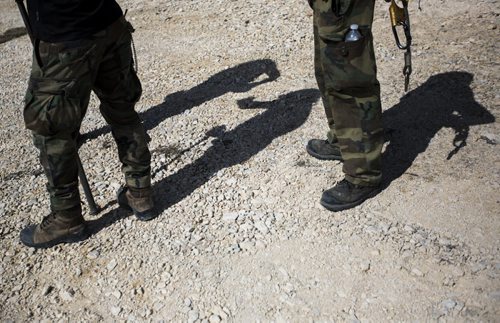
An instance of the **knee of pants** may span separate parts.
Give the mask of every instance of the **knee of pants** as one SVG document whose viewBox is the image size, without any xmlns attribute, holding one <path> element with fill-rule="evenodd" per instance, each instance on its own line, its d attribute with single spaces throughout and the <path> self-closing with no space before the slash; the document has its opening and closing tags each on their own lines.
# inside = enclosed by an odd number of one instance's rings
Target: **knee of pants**
<svg viewBox="0 0 500 323">
<path fill-rule="evenodd" d="M 74 93 L 76 85 L 75 81 L 59 81 L 47 79 L 31 79 L 25 98 L 25 104 L 23 113 L 25 124 L 27 129 L 31 130 L 36 134 L 44 136 L 52 136 L 61 133 L 72 133 L 78 130 L 81 124 L 84 112 L 83 101 Z"/>
<path fill-rule="evenodd" d="M 101 113 L 105 119 L 108 124 L 112 126 L 124 126 L 140 124 L 141 120 L 138 114 L 134 108 L 134 104 L 123 102 L 101 102 L 100 109 Z"/>
<path fill-rule="evenodd" d="M 109 124 L 116 125 L 134 124 L 140 122 L 140 118 L 134 109 L 135 105 L 139 100 L 142 94 L 142 88 L 140 82 L 134 71 L 130 71 L 129 73 L 123 73 L 120 80 L 117 82 L 112 91 L 103 91 L 101 88 L 97 93 L 101 102 L 100 109 L 101 113 Z"/>
</svg>

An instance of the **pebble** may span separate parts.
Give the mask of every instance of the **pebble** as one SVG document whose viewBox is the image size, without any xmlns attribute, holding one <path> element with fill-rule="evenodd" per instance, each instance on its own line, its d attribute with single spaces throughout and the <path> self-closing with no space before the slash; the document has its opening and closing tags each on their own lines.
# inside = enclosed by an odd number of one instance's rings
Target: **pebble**
<svg viewBox="0 0 500 323">
<path fill-rule="evenodd" d="M 211 312 L 215 315 L 218 316 L 222 319 L 227 320 L 228 316 L 228 315 L 224 309 L 224 308 L 218 305 L 216 305 L 212 308 Z"/>
<path fill-rule="evenodd" d="M 488 144 L 493 145 L 497 145 L 499 141 L 496 135 L 495 135 L 491 133 L 484 133 L 482 134 L 481 134 L 480 138 L 486 142 Z"/>
<path fill-rule="evenodd" d="M 66 302 L 69 302 L 73 300 L 75 292 L 71 289 L 64 289 L 59 292 L 60 299 Z"/>
<path fill-rule="evenodd" d="M 16 292 L 21 290 L 23 289 L 23 285 L 21 284 L 19 284 L 12 288 L 12 292 Z"/>
<path fill-rule="evenodd" d="M 441 308 L 448 312 L 452 310 L 457 304 L 457 302 L 451 299 L 449 299 L 441 302 Z"/>
<path fill-rule="evenodd" d="M 424 276 L 424 273 L 420 270 L 416 268 L 413 268 L 411 271 L 411 273 L 413 276 L 422 277 Z"/>
<path fill-rule="evenodd" d="M 359 266 L 360 271 L 363 272 L 368 272 L 370 270 L 371 266 L 371 265 L 370 261 L 366 260 L 367 261 L 362 261 Z"/>
<path fill-rule="evenodd" d="M 97 250 L 93 250 L 91 251 L 87 254 L 87 258 L 93 260 L 98 258 L 100 254 L 101 253 Z"/>
<path fill-rule="evenodd" d="M 121 313 L 122 309 L 122 308 L 118 306 L 114 306 L 110 308 L 110 311 L 113 316 L 117 316 Z"/>
<path fill-rule="evenodd" d="M 223 220 L 229 222 L 233 222 L 237 220 L 239 215 L 237 212 L 227 212 L 229 213 L 224 213 L 223 218 Z"/>
<path fill-rule="evenodd" d="M 43 289 L 42 290 L 42 296 L 46 296 L 50 294 L 53 290 L 54 289 L 53 286 L 49 285 L 45 285 Z"/>
<path fill-rule="evenodd" d="M 221 317 L 219 315 L 213 314 L 209 317 L 209 322 L 212 323 L 218 323 L 222 321 Z"/>
<path fill-rule="evenodd" d="M 116 299 L 120 299 L 122 295 L 122 293 L 120 291 L 116 290 L 111 293 Z"/>
<path fill-rule="evenodd" d="M 153 310 L 156 312 L 160 311 L 165 306 L 162 302 L 158 301 L 153 304 Z"/>
<path fill-rule="evenodd" d="M 269 232 L 269 229 L 264 222 L 260 221 L 256 221 L 254 224 L 255 228 L 261 233 L 265 235 L 266 234 Z"/>
<path fill-rule="evenodd" d="M 192 310 L 188 311 L 188 322 L 190 323 L 194 323 L 197 319 L 198 321 L 199 315 L 199 311 L 197 310 Z"/>
<path fill-rule="evenodd" d="M 114 270 L 117 265 L 117 261 L 114 259 L 112 259 L 108 264 L 106 267 L 108 271 L 110 271 Z"/>
<path fill-rule="evenodd" d="M 410 225 L 406 224 L 403 229 L 406 232 L 410 234 L 414 233 L 415 231 L 415 229 Z"/>
<path fill-rule="evenodd" d="M 255 246 L 255 242 L 253 241 L 244 241 L 240 243 L 239 244 L 240 248 L 243 250 L 250 250 Z"/>
</svg>

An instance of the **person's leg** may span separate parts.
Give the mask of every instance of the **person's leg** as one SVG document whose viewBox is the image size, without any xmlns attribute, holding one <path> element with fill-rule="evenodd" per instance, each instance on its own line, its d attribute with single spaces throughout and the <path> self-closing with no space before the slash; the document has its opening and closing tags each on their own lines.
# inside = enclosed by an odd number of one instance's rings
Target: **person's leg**
<svg viewBox="0 0 500 323">
<path fill-rule="evenodd" d="M 85 227 L 81 209 L 78 187 L 77 147 L 76 140 L 80 126 L 88 105 L 91 88 L 91 74 L 88 60 L 94 48 L 91 43 L 53 44 L 41 42 L 40 47 L 40 57 L 44 67 L 39 67 L 35 59 L 33 64 L 25 100 L 24 117 L 26 127 L 32 131 L 35 146 L 39 149 L 39 157 L 47 179 L 47 187 L 50 197 L 51 214 L 45 218 L 40 225 L 27 227 L 21 233 L 21 241 L 29 246 L 40 247 L 49 247 L 57 243 L 73 241 L 83 238 Z"/>
<path fill-rule="evenodd" d="M 335 124 L 332 111 L 332 97 L 328 95 L 326 89 L 324 72 L 323 68 L 321 51 L 323 44 L 319 37 L 317 19 L 316 14 L 313 18 L 314 50 L 314 59 L 315 75 L 319 90 L 321 94 L 322 102 L 326 115 L 329 128 L 326 139 L 312 139 L 307 143 L 306 150 L 313 157 L 324 160 L 340 160 L 342 159 L 339 147 L 337 143 L 338 141 L 335 135 Z"/>
<path fill-rule="evenodd" d="M 315 13 L 318 24 L 318 32 L 321 50 L 321 61 L 324 73 L 326 91 L 332 103 L 332 114 L 335 121 L 335 132 L 344 162 L 343 169 L 346 180 L 323 194 L 322 203 L 327 208 L 336 210 L 352 207 L 359 204 L 376 192 L 381 180 L 381 151 L 383 143 L 383 133 L 381 119 L 380 88 L 376 75 L 376 67 L 371 29 L 373 18 L 374 0 L 350 0 L 342 1 L 331 0 L 327 1 L 315 1 Z M 351 24 L 357 24 L 362 35 L 362 39 L 355 42 L 344 42 L 344 38 Z"/>
<path fill-rule="evenodd" d="M 101 101 L 100 110 L 106 121 L 111 127 L 113 136 L 118 146 L 118 152 L 126 182 L 126 188 L 119 193 L 119 199 L 120 205 L 130 207 L 139 219 L 148 220 L 155 216 L 153 209 L 154 205 L 151 184 L 151 171 L 150 167 L 151 157 L 147 144 L 147 136 L 139 116 L 134 108 L 142 93 L 141 84 L 133 67 L 133 61 L 131 49 L 131 26 L 123 18 L 106 30 L 108 42 L 108 46 L 99 67 L 93 89 Z"/>
</svg>

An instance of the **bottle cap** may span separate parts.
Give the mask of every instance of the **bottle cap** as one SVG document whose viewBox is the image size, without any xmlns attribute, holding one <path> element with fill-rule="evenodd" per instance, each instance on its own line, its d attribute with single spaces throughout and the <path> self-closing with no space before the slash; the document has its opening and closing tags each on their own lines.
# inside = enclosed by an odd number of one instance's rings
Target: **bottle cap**
<svg viewBox="0 0 500 323">
<path fill-rule="evenodd" d="M 350 27 L 350 29 L 355 30 L 357 30 L 359 26 L 356 24 L 351 24 Z"/>
</svg>

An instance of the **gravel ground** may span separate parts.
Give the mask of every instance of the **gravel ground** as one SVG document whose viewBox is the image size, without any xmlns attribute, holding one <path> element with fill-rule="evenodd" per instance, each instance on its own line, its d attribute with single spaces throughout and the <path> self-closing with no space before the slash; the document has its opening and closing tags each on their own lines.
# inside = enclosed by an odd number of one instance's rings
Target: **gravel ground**
<svg viewBox="0 0 500 323">
<path fill-rule="evenodd" d="M 144 224 L 117 207 L 113 197 L 122 180 L 115 145 L 93 98 L 82 131 L 87 139 L 80 152 L 98 204 L 105 209 L 95 217 L 84 211 L 94 233 L 87 241 L 40 251 L 22 246 L 17 234 L 28 223 L 39 222 L 48 211 L 45 179 L 29 134 L 22 125 L 22 102 L 31 61 L 30 40 L 20 32 L 21 23 L 14 1 L 1 0 L 0 5 L 1 118 L 0 123 L 0 321 L 186 321 L 190 322 L 293 321 L 498 321 L 500 317 L 500 175 L 499 132 L 498 6 L 497 0 L 457 0 L 423 1 L 421 12 L 411 3 L 414 42 L 414 69 L 410 92 L 403 94 L 403 53 L 396 49 L 389 27 L 386 2 L 377 1 L 374 31 L 383 99 L 387 143 L 384 153 L 384 191 L 355 209 L 332 214 L 318 205 L 321 192 L 342 178 L 340 163 L 315 160 L 304 151 L 306 140 L 325 136 L 326 122 L 315 84 L 312 57 L 312 15 L 306 1 L 262 0 L 119 1 L 136 29 L 134 36 L 144 94 L 138 106 L 152 140 L 154 188 L 162 215 Z"/>
</svg>

